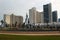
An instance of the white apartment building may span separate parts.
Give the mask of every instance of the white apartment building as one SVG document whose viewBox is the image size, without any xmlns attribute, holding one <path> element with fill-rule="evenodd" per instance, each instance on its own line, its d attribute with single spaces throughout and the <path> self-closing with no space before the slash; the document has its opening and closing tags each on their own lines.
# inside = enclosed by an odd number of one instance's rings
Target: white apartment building
<svg viewBox="0 0 60 40">
<path fill-rule="evenodd" d="M 35 10 L 37 9 L 34 7 L 31 9 L 29 9 L 29 18 L 30 24 L 34 24 L 43 23 L 43 12 L 39 12 Z"/>
</svg>

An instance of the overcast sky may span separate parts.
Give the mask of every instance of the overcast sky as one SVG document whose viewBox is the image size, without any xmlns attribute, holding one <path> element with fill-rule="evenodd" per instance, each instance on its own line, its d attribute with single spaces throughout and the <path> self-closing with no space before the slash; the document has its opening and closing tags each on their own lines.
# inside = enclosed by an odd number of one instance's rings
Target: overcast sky
<svg viewBox="0 0 60 40">
<path fill-rule="evenodd" d="M 31 7 L 36 7 L 38 11 L 39 10 L 42 11 L 43 9 L 43 5 L 46 4 L 50 3 L 50 1 L 53 5 L 53 10 L 56 10 L 56 8 L 59 12 L 60 9 L 60 5 L 59 7 L 60 1 L 60 0 L 54 0 L 56 1 L 52 0 L 0 0 L 0 21 L 3 17 L 3 14 L 12 14 L 12 13 L 16 15 L 21 15 L 25 18 L 26 13 L 30 12 L 29 11 L 29 9 L 33 8 Z M 58 11 L 59 16 L 58 14 L 58 19 L 60 16 L 60 15 Z"/>
<path fill-rule="evenodd" d="M 60 18 L 60 0 L 51 0 L 52 6 L 52 10 L 57 10 L 58 12 L 58 18 Z"/>
</svg>

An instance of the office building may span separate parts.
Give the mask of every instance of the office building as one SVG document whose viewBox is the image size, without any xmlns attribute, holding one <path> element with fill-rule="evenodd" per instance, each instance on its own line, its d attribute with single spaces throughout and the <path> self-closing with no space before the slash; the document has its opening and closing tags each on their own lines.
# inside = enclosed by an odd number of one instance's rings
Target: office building
<svg viewBox="0 0 60 40">
<path fill-rule="evenodd" d="M 52 14 L 51 7 L 51 3 L 49 4 L 43 5 L 43 9 L 44 15 L 44 23 L 48 23 L 46 22 L 51 23 L 52 23 Z"/>
<path fill-rule="evenodd" d="M 43 23 L 44 22 L 43 17 L 43 12 L 40 12 L 36 11 L 36 23 Z"/>
<path fill-rule="evenodd" d="M 53 22 L 57 22 L 57 11 L 53 11 L 52 14 L 52 18 Z"/>
<path fill-rule="evenodd" d="M 59 17 L 58 22 L 60 22 L 60 18 Z"/>
<path fill-rule="evenodd" d="M 29 10 L 29 18 L 30 24 L 35 24 L 36 22 L 36 8 L 34 6 L 33 8 Z"/>
<path fill-rule="evenodd" d="M 30 24 L 36 24 L 44 22 L 43 21 L 43 12 L 36 11 L 36 8 L 34 6 L 33 8 L 29 10 L 29 20 Z"/>
</svg>

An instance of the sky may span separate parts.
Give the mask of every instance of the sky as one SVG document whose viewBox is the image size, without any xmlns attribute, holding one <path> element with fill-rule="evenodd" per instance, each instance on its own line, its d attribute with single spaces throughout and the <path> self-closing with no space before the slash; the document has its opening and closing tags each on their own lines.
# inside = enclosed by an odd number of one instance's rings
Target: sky
<svg viewBox="0 0 60 40">
<path fill-rule="evenodd" d="M 52 6 L 52 11 L 57 10 L 58 14 L 58 18 L 60 18 L 60 0 L 51 0 Z"/>
<path fill-rule="evenodd" d="M 52 10 L 52 11 L 57 10 L 58 10 L 58 19 L 60 16 L 59 12 L 60 14 L 59 9 L 60 11 L 59 7 L 60 9 L 59 3 L 60 5 L 60 0 L 0 0 L 0 21 L 2 19 L 4 14 L 12 14 L 12 13 L 16 15 L 20 15 L 23 16 L 24 20 L 27 12 L 28 15 L 29 13 L 29 9 L 33 8 L 31 7 L 36 7 L 37 10 L 42 11 L 43 11 L 43 5 L 50 3 L 52 3 L 52 7 L 53 5 Z"/>
</svg>

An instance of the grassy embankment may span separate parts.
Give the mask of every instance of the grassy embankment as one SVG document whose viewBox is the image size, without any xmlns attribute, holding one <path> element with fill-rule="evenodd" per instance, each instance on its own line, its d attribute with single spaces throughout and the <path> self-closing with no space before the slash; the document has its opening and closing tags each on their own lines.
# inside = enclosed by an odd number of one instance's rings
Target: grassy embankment
<svg viewBox="0 0 60 40">
<path fill-rule="evenodd" d="M 16 35 L 6 35 L 0 34 L 0 40 L 60 40 L 60 36 L 28 36 Z"/>
</svg>

